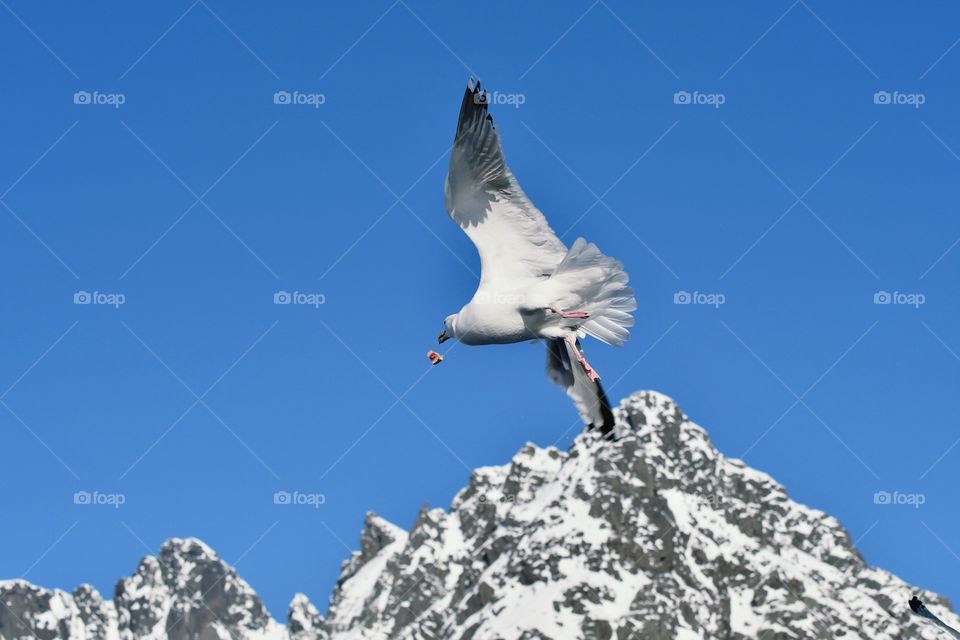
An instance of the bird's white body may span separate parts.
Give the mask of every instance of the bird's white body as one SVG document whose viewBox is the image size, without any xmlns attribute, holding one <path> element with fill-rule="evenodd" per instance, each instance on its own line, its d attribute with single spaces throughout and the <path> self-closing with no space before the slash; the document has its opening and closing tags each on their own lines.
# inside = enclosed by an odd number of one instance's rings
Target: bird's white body
<svg viewBox="0 0 960 640">
<path fill-rule="evenodd" d="M 572 396 L 586 422 L 607 431 L 612 427 L 612 416 L 596 374 L 584 358 L 578 339 L 588 335 L 619 347 L 628 338 L 636 303 L 622 264 L 600 252 L 597 247 L 579 237 L 569 249 L 553 232 L 542 213 L 528 199 L 508 166 L 491 116 L 487 112 L 487 95 L 471 83 L 464 96 L 445 186 L 445 202 L 448 213 L 476 245 L 481 261 L 481 281 L 473 299 L 456 314 L 447 317 L 441 340 L 452 337 L 468 345 L 505 344 L 537 339 L 548 341 L 548 375 Z"/>
<path fill-rule="evenodd" d="M 456 314 L 451 336 L 468 345 L 499 344 L 508 344 L 539 338 L 525 320 L 524 316 L 512 304 L 489 301 L 503 296 L 485 296 L 478 299 L 476 297 Z"/>
<path fill-rule="evenodd" d="M 547 276 L 535 280 L 523 282 L 521 286 L 498 288 L 481 286 L 468 304 L 463 307 L 454 317 L 451 336 L 468 345 L 507 344 L 537 339 L 561 339 L 576 331 L 583 322 L 582 318 L 564 318 L 553 310 L 564 295 Z"/>
</svg>

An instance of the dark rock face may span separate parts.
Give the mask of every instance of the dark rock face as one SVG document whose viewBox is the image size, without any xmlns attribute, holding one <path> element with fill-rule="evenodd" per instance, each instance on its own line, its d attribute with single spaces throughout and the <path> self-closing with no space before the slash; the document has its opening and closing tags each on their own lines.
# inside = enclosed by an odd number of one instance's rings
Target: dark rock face
<svg viewBox="0 0 960 640">
<path fill-rule="evenodd" d="M 702 429 L 689 421 L 672 400 L 650 391 L 629 397 L 618 410 L 617 442 L 582 433 L 567 452 L 527 445 L 506 466 L 478 468 L 447 511 L 423 507 L 409 533 L 373 514 L 367 514 L 358 551 L 343 563 L 326 618 L 300 593 L 293 599 L 285 628 L 271 619 L 255 592 L 203 543 L 193 539 L 167 541 L 156 557 L 143 558 L 133 575 L 118 582 L 113 602 L 103 600 L 90 586 L 82 586 L 72 594 L 39 588 L 23 581 L 0 582 L 0 640 L 231 640 L 531 639 L 650 640 L 838 638 L 880 640 L 939 637 L 940 630 L 910 613 L 906 603 L 916 593 L 948 624 L 960 628 L 960 621 L 944 598 L 909 586 L 885 571 L 867 566 L 836 519 L 793 502 L 772 478 L 718 453 Z"/>
<path fill-rule="evenodd" d="M 112 603 L 103 600 L 98 592 L 88 585 L 81 586 L 71 595 L 59 590 L 48 590 L 40 588 L 21 580 L 0 582 L 0 637 L 4 640 L 18 638 L 29 638 L 39 640 L 83 640 L 87 638 L 116 638 L 116 616 Z"/>
<path fill-rule="evenodd" d="M 73 600 L 79 612 L 79 616 L 83 623 L 85 634 L 89 638 L 105 638 L 112 637 L 113 630 L 117 628 L 117 618 L 116 611 L 112 602 L 103 600 L 98 591 L 89 585 L 82 585 L 73 592 Z"/>
<path fill-rule="evenodd" d="M 290 606 L 287 623 L 287 630 L 290 640 L 324 640 L 328 637 L 322 630 L 323 618 L 304 594 L 296 594 Z"/>
</svg>

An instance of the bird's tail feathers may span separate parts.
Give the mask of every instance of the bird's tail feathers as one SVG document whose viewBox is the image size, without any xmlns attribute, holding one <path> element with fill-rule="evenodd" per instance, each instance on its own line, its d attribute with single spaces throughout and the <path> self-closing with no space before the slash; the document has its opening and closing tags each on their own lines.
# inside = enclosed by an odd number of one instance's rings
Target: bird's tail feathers
<svg viewBox="0 0 960 640">
<path fill-rule="evenodd" d="M 578 237 L 550 278 L 572 294 L 576 300 L 568 302 L 568 306 L 588 313 L 588 319 L 578 327 L 586 334 L 612 345 L 622 346 L 629 337 L 629 328 L 635 323 L 631 314 L 637 307 L 633 291 L 628 284 L 629 278 L 621 262 L 602 253 L 596 245 Z"/>
</svg>

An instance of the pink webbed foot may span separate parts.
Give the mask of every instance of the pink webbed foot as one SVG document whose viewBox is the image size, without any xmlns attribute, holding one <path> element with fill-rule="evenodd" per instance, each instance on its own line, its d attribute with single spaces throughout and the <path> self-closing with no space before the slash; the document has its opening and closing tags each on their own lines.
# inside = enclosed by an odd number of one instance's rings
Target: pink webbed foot
<svg viewBox="0 0 960 640">
<path fill-rule="evenodd" d="M 595 382 L 600 380 L 600 376 L 597 373 L 583 356 L 579 356 L 580 363 L 590 380 Z"/>
<path fill-rule="evenodd" d="M 564 318 L 577 319 L 584 319 L 589 318 L 589 314 L 584 311 L 567 311 L 551 307 L 550 306 L 549 310 L 560 315 Z"/>
</svg>

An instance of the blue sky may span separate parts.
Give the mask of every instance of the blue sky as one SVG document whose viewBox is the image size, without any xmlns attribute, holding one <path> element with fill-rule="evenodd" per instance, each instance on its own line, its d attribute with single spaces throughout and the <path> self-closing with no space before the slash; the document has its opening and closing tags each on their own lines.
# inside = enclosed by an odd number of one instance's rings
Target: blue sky
<svg viewBox="0 0 960 640">
<path fill-rule="evenodd" d="M 281 619 L 294 592 L 303 590 L 322 609 L 368 509 L 408 528 L 423 502 L 445 507 L 476 466 L 504 463 L 525 442 L 566 447 L 580 429 L 573 406 L 544 378 L 542 347 L 453 347 L 443 365 L 432 370 L 425 359 L 446 317 L 471 297 L 479 267 L 472 245 L 443 211 L 442 184 L 463 86 L 472 73 L 501 97 L 493 109 L 511 165 L 528 193 L 569 243 L 581 234 L 626 263 L 640 303 L 633 338 L 624 349 L 586 345 L 613 399 L 643 388 L 666 392 L 707 429 L 720 450 L 776 477 L 795 499 L 837 516 L 870 562 L 957 600 L 960 536 L 956 507 L 960 455 L 955 400 L 960 374 L 958 189 L 960 128 L 956 115 L 960 8 L 944 3 L 910 6 L 894 2 L 661 3 L 432 3 L 404 0 L 362 3 L 39 3 L 5 0 L 0 15 L 4 91 L 0 169 L 0 300 L 0 416 L 5 480 L 0 575 L 68 589 L 88 580 L 105 593 L 168 537 L 194 535 L 207 541 L 247 579 Z M 273 504 L 276 490 L 324 495 L 320 507 Z M 122 506 L 73 504 L 76 491 L 123 496 Z M 922 497 L 922 506 L 874 503 L 879 491 Z M 276 291 L 298 292 L 323 305 L 274 305 Z M 719 304 L 674 304 L 679 292 Z M 93 304 L 73 304 L 78 291 L 100 294 Z M 277 91 L 301 104 L 275 104 Z"/>
</svg>

